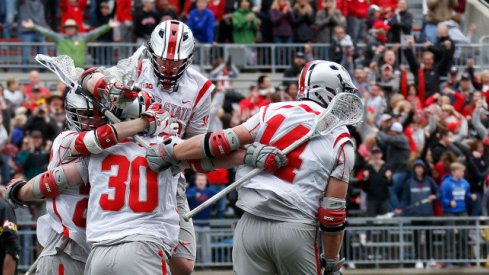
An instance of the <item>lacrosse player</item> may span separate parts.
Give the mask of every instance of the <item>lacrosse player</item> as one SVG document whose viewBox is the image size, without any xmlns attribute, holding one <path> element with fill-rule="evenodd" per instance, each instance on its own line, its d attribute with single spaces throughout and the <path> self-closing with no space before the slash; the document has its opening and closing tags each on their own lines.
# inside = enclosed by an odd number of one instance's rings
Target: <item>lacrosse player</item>
<svg viewBox="0 0 489 275">
<path fill-rule="evenodd" d="M 165 125 L 170 117 L 169 113 L 161 109 L 159 103 L 152 104 L 149 94 L 141 92 L 139 97 L 131 105 L 134 109 L 141 110 L 140 118 L 136 117 L 132 120 L 111 125 L 107 124 L 106 118 L 100 114 L 86 98 L 81 95 L 81 91 L 72 89 L 67 92 L 65 106 L 68 129 L 57 136 L 53 143 L 48 170 L 32 179 L 28 182 L 17 179 L 12 180 L 7 189 L 8 200 L 15 205 L 24 205 L 24 202 L 47 197 L 46 206 L 47 214 L 39 218 L 37 222 L 37 236 L 40 244 L 44 247 L 37 265 L 36 274 L 83 274 L 90 249 L 86 241 L 85 229 L 86 225 L 86 214 L 90 184 L 78 184 L 84 178 L 88 177 L 87 172 L 80 164 L 79 156 L 94 153 L 98 153 L 114 145 L 120 140 L 145 131 L 149 134 L 155 134 L 158 129 L 157 124 Z M 64 169 L 61 165 L 66 165 L 69 169 Z"/>
<path fill-rule="evenodd" d="M 233 264 L 234 274 L 240 275 L 255 274 L 320 274 L 322 261 L 325 268 L 324 274 L 331 275 L 339 274 L 344 260 L 339 257 L 346 217 L 346 196 L 350 173 L 355 159 L 353 144 L 346 126 L 339 127 L 330 134 L 317 137 L 302 145 L 287 156 L 288 163 L 283 168 L 284 159 L 279 152 L 258 156 L 257 152 L 271 149 L 263 145 L 271 145 L 283 149 L 307 133 L 314 123 L 316 117 L 325 110 L 336 95 L 345 92 L 355 92 L 356 88 L 346 70 L 337 63 L 325 61 L 310 61 L 303 69 L 300 75 L 298 97 L 302 101 L 275 103 L 263 108 L 242 125 L 233 128 L 197 136 L 181 143 L 167 141 L 151 148 L 147 152 L 146 158 L 151 168 L 160 171 L 174 165 L 181 165 L 179 160 L 189 160 L 191 166 L 203 172 L 213 170 L 220 157 L 232 153 L 233 158 L 237 163 L 242 162 L 250 166 L 243 166 L 238 169 L 237 178 L 251 171 L 252 167 L 262 167 L 274 174 L 260 173 L 238 188 L 239 197 L 237 205 L 246 212 L 238 223 L 235 233 L 233 252 Z M 319 227 L 322 232 L 323 255 L 319 256 L 317 244 Z M 252 143 L 245 151 L 236 151 L 241 145 Z"/>
<path fill-rule="evenodd" d="M 193 58 L 195 43 L 191 30 L 180 21 L 170 20 L 162 23 L 157 26 L 143 49 L 132 78 L 142 89 L 155 97 L 157 101 L 161 102 L 164 109 L 171 112 L 179 125 L 178 137 L 186 138 L 205 133 L 207 129 L 210 105 L 210 94 L 215 86 L 207 79 L 189 66 Z M 124 108 L 125 102 L 131 99 L 134 92 L 119 83 L 113 81 L 97 68 L 93 68 L 86 71 L 81 80 L 82 87 L 92 92 L 96 98 L 101 98 L 118 107 Z M 172 250 L 170 265 L 173 273 L 177 275 L 190 274 L 193 270 L 196 251 L 195 236 L 192 221 L 187 222 L 180 218 L 180 226 L 178 246 Z M 178 212 L 182 215 L 189 211 L 185 193 L 185 180 L 182 176 L 178 178 L 177 199 Z M 168 176 L 168 186 L 174 180 Z M 133 56 L 136 56 L 142 51 L 138 50 Z M 105 187 L 110 188 L 109 183 Z M 89 240 L 91 235 L 88 231 Z"/>
</svg>

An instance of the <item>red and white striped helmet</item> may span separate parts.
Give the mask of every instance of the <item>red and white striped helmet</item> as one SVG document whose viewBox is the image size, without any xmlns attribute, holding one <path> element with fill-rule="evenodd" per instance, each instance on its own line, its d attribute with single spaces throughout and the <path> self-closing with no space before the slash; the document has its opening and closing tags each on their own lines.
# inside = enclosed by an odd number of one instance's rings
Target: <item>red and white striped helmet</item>
<svg viewBox="0 0 489 275">
<path fill-rule="evenodd" d="M 171 92 L 176 91 L 178 84 L 186 69 L 191 63 L 195 48 L 195 43 L 193 35 L 189 27 L 182 22 L 175 20 L 167 20 L 157 25 L 153 31 L 150 38 L 146 44 L 150 54 L 150 58 L 154 73 L 158 79 L 158 83 L 162 85 L 163 89 Z"/>
<path fill-rule="evenodd" d="M 328 105 L 337 94 L 345 92 L 355 93 L 357 90 L 356 86 L 354 85 L 350 76 L 346 69 L 340 64 L 333 62 L 321 60 L 315 60 L 307 63 L 302 70 L 300 74 L 298 89 L 299 89 L 297 99 L 309 99 L 325 107 L 328 107 Z"/>
</svg>

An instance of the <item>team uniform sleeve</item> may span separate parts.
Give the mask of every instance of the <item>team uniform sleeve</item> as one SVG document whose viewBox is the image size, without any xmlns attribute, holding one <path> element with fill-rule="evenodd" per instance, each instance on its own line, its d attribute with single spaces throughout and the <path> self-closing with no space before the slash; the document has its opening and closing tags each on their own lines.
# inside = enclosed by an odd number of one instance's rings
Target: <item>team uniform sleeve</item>
<svg viewBox="0 0 489 275">
<path fill-rule="evenodd" d="M 52 147 L 52 150 L 50 159 L 48 169 L 53 169 L 58 166 L 63 164 L 68 163 L 78 158 L 77 156 L 72 156 L 71 151 L 71 146 L 79 134 L 80 133 L 74 132 L 69 132 L 67 133 L 61 133 L 55 140 Z"/>
<path fill-rule="evenodd" d="M 257 136 L 260 123 L 260 116 L 261 112 L 258 112 L 258 113 L 249 118 L 247 121 L 242 124 L 241 125 L 245 127 L 249 132 L 252 136 L 253 140 L 256 140 L 256 136 Z"/>
<path fill-rule="evenodd" d="M 338 152 L 337 157 L 337 161 L 336 161 L 332 171 L 331 176 L 339 180 L 349 183 L 351 171 L 353 170 L 355 157 L 355 151 L 353 146 L 351 142 L 346 142 Z"/>
<path fill-rule="evenodd" d="M 201 134 L 206 134 L 208 127 L 209 115 L 211 103 L 211 98 L 207 97 L 198 108 L 196 108 L 190 121 L 185 132 L 185 137 L 188 138 Z"/>
</svg>

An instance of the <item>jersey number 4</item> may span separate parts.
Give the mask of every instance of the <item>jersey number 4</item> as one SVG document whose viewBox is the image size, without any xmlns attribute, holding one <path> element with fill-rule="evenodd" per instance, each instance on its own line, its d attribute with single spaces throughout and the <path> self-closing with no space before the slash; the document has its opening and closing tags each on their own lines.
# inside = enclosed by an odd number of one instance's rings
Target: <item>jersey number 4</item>
<svg viewBox="0 0 489 275">
<path fill-rule="evenodd" d="M 102 209 L 109 211 L 119 211 L 125 205 L 126 189 L 127 189 L 126 182 L 129 179 L 129 200 L 128 205 L 130 209 L 137 213 L 146 213 L 151 212 L 158 206 L 158 174 L 150 169 L 145 158 L 140 156 L 135 158 L 131 163 L 125 156 L 119 155 L 109 155 L 102 161 L 102 171 L 111 171 L 113 166 L 118 166 L 118 171 L 117 175 L 109 177 L 108 186 L 114 190 L 112 199 L 107 193 L 102 194 L 99 202 Z M 140 187 L 141 169 L 143 166 L 145 171 L 146 193 L 147 197 L 145 201 L 140 201 Z M 129 178 L 129 171 L 131 176 L 130 179 Z"/>
<path fill-rule="evenodd" d="M 276 133 L 284 121 L 286 117 L 280 114 L 274 116 L 266 122 L 267 126 L 261 138 L 260 143 L 274 146 L 282 150 L 309 132 L 309 130 L 307 127 L 300 125 L 295 127 L 290 131 L 277 140 L 270 144 L 272 138 Z M 299 156 L 303 153 L 308 143 L 307 141 L 300 146 L 296 149 L 287 155 L 288 161 L 287 165 L 277 170 L 274 175 L 286 181 L 291 183 L 294 181 L 296 174 L 294 171 L 296 169 L 300 169 L 302 164 L 302 160 Z"/>
</svg>

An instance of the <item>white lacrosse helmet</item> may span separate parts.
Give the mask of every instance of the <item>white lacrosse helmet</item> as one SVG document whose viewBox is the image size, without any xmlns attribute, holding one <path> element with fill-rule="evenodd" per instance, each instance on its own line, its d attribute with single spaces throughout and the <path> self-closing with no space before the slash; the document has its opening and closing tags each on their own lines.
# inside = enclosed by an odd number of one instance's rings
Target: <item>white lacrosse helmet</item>
<svg viewBox="0 0 489 275">
<path fill-rule="evenodd" d="M 175 20 L 167 20 L 157 25 L 153 31 L 150 38 L 147 42 L 147 47 L 155 76 L 158 78 L 158 83 L 162 85 L 163 89 L 171 92 L 176 91 L 179 81 L 183 75 L 187 67 L 191 64 L 195 48 L 195 42 L 193 34 L 189 27 L 182 22 Z"/>
<path fill-rule="evenodd" d="M 66 112 L 67 124 L 70 130 L 76 131 L 78 132 L 92 130 L 98 127 L 107 123 L 106 117 L 101 114 L 98 109 L 94 107 L 92 103 L 88 100 L 81 94 L 83 92 L 79 89 L 69 89 L 66 95 L 64 106 Z"/>
<path fill-rule="evenodd" d="M 323 60 L 315 60 L 307 63 L 302 70 L 300 74 L 298 88 L 299 89 L 297 98 L 302 100 L 307 99 L 311 100 L 321 105 L 326 108 L 328 105 L 337 94 L 345 92 L 355 93 L 357 89 L 352 80 L 349 74 L 343 66 L 337 63 Z"/>
</svg>

